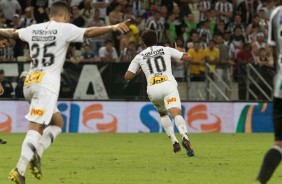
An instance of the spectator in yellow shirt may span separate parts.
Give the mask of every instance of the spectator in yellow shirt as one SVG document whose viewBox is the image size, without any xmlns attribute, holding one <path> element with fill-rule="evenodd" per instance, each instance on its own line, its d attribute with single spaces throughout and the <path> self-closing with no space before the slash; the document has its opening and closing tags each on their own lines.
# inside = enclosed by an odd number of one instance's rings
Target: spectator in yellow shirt
<svg viewBox="0 0 282 184">
<path fill-rule="evenodd" d="M 131 21 L 134 22 L 130 25 L 129 26 L 130 30 L 132 33 L 131 38 L 130 36 L 130 41 L 138 43 L 139 41 L 139 32 L 140 32 L 138 27 L 136 26 L 135 22 Z"/>
<path fill-rule="evenodd" d="M 189 66 L 189 68 L 191 76 L 191 81 L 200 81 L 204 80 L 204 74 L 203 69 L 205 61 L 205 54 L 203 49 L 202 49 L 199 41 L 195 41 L 193 44 L 193 48 L 191 48 L 188 50 L 188 54 L 191 56 L 191 60 Z"/>
<path fill-rule="evenodd" d="M 210 64 L 209 72 L 210 74 L 214 74 L 216 70 L 216 64 L 218 63 L 219 59 L 219 49 L 215 47 L 215 44 L 213 40 L 211 40 L 208 45 L 208 46 L 204 51 L 205 58 L 206 62 Z"/>
</svg>

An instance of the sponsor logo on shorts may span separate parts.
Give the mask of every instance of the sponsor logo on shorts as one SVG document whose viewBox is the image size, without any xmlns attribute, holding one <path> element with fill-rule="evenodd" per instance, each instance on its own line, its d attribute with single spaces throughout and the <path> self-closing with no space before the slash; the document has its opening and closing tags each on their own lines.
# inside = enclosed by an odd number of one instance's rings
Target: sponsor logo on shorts
<svg viewBox="0 0 282 184">
<path fill-rule="evenodd" d="M 43 116 L 44 115 L 44 111 L 45 110 L 41 109 L 32 108 L 31 111 L 31 115 L 34 116 Z"/>
<path fill-rule="evenodd" d="M 177 102 L 176 101 L 176 97 L 172 97 L 166 100 L 168 105 L 171 103 Z"/>
</svg>

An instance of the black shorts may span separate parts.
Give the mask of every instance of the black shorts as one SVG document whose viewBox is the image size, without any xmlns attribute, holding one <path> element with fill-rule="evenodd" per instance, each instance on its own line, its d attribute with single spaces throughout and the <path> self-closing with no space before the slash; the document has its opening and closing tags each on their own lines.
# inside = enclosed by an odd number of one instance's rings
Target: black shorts
<svg viewBox="0 0 282 184">
<path fill-rule="evenodd" d="M 282 99 L 280 98 L 275 98 L 274 96 L 273 101 L 273 121 L 274 129 L 275 141 L 282 141 Z"/>
</svg>

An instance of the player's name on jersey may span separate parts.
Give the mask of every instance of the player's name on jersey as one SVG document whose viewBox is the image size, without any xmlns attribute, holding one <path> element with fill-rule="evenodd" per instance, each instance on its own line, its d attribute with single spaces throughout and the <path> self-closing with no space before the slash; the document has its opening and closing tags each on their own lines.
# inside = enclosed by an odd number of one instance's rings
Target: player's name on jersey
<svg viewBox="0 0 282 184">
<path fill-rule="evenodd" d="M 144 57 L 142 58 L 145 59 L 158 56 L 163 55 L 164 55 L 164 53 L 163 48 L 153 51 L 140 54 Z"/>
<path fill-rule="evenodd" d="M 52 41 L 56 39 L 56 37 L 54 36 L 32 36 L 32 41 Z"/>
<path fill-rule="evenodd" d="M 32 35 L 56 35 L 58 32 L 56 29 L 54 30 L 34 30 L 32 31 Z"/>
</svg>

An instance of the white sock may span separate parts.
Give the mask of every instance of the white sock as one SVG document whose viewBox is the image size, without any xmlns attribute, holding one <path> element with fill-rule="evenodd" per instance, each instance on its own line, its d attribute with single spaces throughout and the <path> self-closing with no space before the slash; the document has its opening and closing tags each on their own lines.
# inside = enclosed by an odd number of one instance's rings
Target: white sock
<svg viewBox="0 0 282 184">
<path fill-rule="evenodd" d="M 42 157 L 42 156 L 44 152 L 51 144 L 62 131 L 63 130 L 59 127 L 54 125 L 51 125 L 47 127 L 43 132 L 43 134 L 40 140 L 38 145 L 37 152 L 40 157 Z"/>
<path fill-rule="evenodd" d="M 172 123 L 168 115 L 164 116 L 162 116 L 161 119 L 161 123 L 163 127 L 170 139 L 171 139 L 173 145 L 175 142 L 179 142 L 178 141 L 174 133 L 174 131 Z"/>
<path fill-rule="evenodd" d="M 185 121 L 184 119 L 181 115 L 177 115 L 174 120 L 177 128 L 178 128 L 179 132 L 182 136 L 182 138 L 187 138 L 185 139 L 189 140 L 187 133 L 188 134 L 186 123 L 185 125 Z"/>
<path fill-rule="evenodd" d="M 32 158 L 38 146 L 38 143 L 41 137 L 41 134 L 38 132 L 33 130 L 29 130 L 27 133 L 25 138 L 22 144 L 22 148 L 20 158 L 18 162 L 16 167 L 21 175 L 23 176 L 25 174 L 26 168 L 29 162 Z"/>
</svg>

